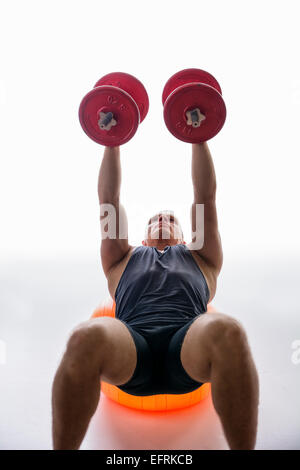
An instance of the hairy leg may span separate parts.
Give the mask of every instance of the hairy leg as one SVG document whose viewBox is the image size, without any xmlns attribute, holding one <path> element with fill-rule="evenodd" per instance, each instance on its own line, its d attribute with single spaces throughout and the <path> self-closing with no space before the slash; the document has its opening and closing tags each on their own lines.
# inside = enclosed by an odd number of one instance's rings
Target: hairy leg
<svg viewBox="0 0 300 470">
<path fill-rule="evenodd" d="M 211 382 L 213 404 L 219 416 L 229 445 L 231 449 L 254 449 L 256 440 L 259 391 L 258 376 L 248 343 L 246 335 L 240 323 L 226 315 L 218 313 L 210 313 L 199 317 L 191 326 L 187 332 L 182 346 L 181 355 L 182 364 L 188 374 L 195 380 L 202 382 Z"/>
<path fill-rule="evenodd" d="M 87 430 L 89 422 L 97 407 L 100 395 L 100 379 L 115 385 L 125 384 L 132 376 L 136 365 L 137 357 L 135 345 L 130 333 L 124 324 L 117 319 L 106 317 L 91 320 L 78 326 L 72 334 L 68 342 L 66 350 L 55 376 L 53 384 L 52 397 L 53 421 L 53 446 L 55 450 L 62 449 L 78 449 Z"/>
</svg>

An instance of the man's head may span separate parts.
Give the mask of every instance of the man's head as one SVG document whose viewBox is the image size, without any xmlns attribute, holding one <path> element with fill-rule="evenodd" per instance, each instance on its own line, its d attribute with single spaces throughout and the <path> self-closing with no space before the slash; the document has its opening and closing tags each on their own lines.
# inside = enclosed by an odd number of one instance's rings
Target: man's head
<svg viewBox="0 0 300 470">
<path fill-rule="evenodd" d="M 165 246 L 172 246 L 178 244 L 185 244 L 185 243 L 181 226 L 178 220 L 174 215 L 173 211 L 162 211 L 156 214 L 150 218 L 147 224 L 145 232 L 145 238 L 142 243 L 145 246 L 157 247 L 158 249 L 163 250 Z"/>
</svg>

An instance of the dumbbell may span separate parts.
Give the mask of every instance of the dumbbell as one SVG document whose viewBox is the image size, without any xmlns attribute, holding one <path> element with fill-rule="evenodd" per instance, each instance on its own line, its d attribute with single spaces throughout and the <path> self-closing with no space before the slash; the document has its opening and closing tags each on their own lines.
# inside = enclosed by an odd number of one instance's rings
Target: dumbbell
<svg viewBox="0 0 300 470">
<path fill-rule="evenodd" d="M 119 72 L 114 72 L 104 76 L 97 82 L 92 90 L 84 96 L 80 104 L 79 111 L 79 117 L 80 123 L 84 131 L 91 139 L 100 144 L 111 147 L 123 145 L 131 139 L 136 132 L 139 125 L 147 115 L 149 107 L 149 101 L 147 92 L 142 83 L 136 78 L 130 74 Z"/>
<path fill-rule="evenodd" d="M 173 75 L 166 83 L 163 91 L 162 100 L 164 107 L 164 120 L 169 131 L 177 138 L 185 142 L 194 143 L 199 143 L 204 142 L 212 138 L 220 131 L 224 124 L 226 117 L 226 107 L 222 95 L 221 87 L 215 78 L 210 74 L 204 70 L 192 68 L 183 70 Z"/>
</svg>

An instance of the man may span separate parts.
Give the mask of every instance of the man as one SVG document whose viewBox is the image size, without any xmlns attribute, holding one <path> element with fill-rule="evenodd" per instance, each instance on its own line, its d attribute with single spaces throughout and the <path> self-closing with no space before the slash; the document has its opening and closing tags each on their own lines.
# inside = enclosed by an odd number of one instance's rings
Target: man
<svg viewBox="0 0 300 470">
<path fill-rule="evenodd" d="M 101 208 L 114 207 L 116 214 L 116 237 L 106 237 L 104 224 L 106 214 L 102 214 L 102 230 L 101 259 L 110 294 L 116 302 L 116 318 L 104 317 L 84 322 L 75 329 L 68 342 L 66 351 L 56 374 L 53 386 L 53 435 L 54 449 L 78 449 L 85 435 L 89 422 L 97 407 L 100 395 L 100 378 L 133 395 L 148 395 L 160 393 L 187 393 L 207 382 L 211 382 L 213 403 L 219 416 L 229 445 L 231 449 L 254 449 L 256 438 L 258 403 L 258 377 L 244 330 L 238 321 L 221 313 L 207 313 L 207 305 L 215 296 L 217 279 L 222 265 L 222 250 L 218 227 L 215 201 L 216 191 L 216 181 L 213 163 L 207 144 L 192 144 L 192 180 L 194 191 L 194 199 L 191 210 L 192 242 L 186 246 L 178 219 L 167 212 L 160 212 L 149 220 L 146 237 L 142 246 L 132 247 L 127 238 L 120 235 L 127 226 L 126 214 L 120 202 L 121 169 L 119 148 L 105 148 L 99 175 L 98 191 Z M 197 207 L 204 203 L 204 222 L 199 229 L 197 218 Z M 196 242 L 200 238 L 204 228 L 204 244 Z"/>
</svg>

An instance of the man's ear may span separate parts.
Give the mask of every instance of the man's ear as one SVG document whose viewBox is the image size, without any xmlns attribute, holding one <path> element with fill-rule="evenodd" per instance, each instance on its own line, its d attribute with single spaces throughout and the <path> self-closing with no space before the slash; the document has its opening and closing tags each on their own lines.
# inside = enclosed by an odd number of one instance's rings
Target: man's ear
<svg viewBox="0 0 300 470">
<path fill-rule="evenodd" d="M 144 246 L 146 246 L 145 241 L 143 239 L 142 244 Z"/>
</svg>

